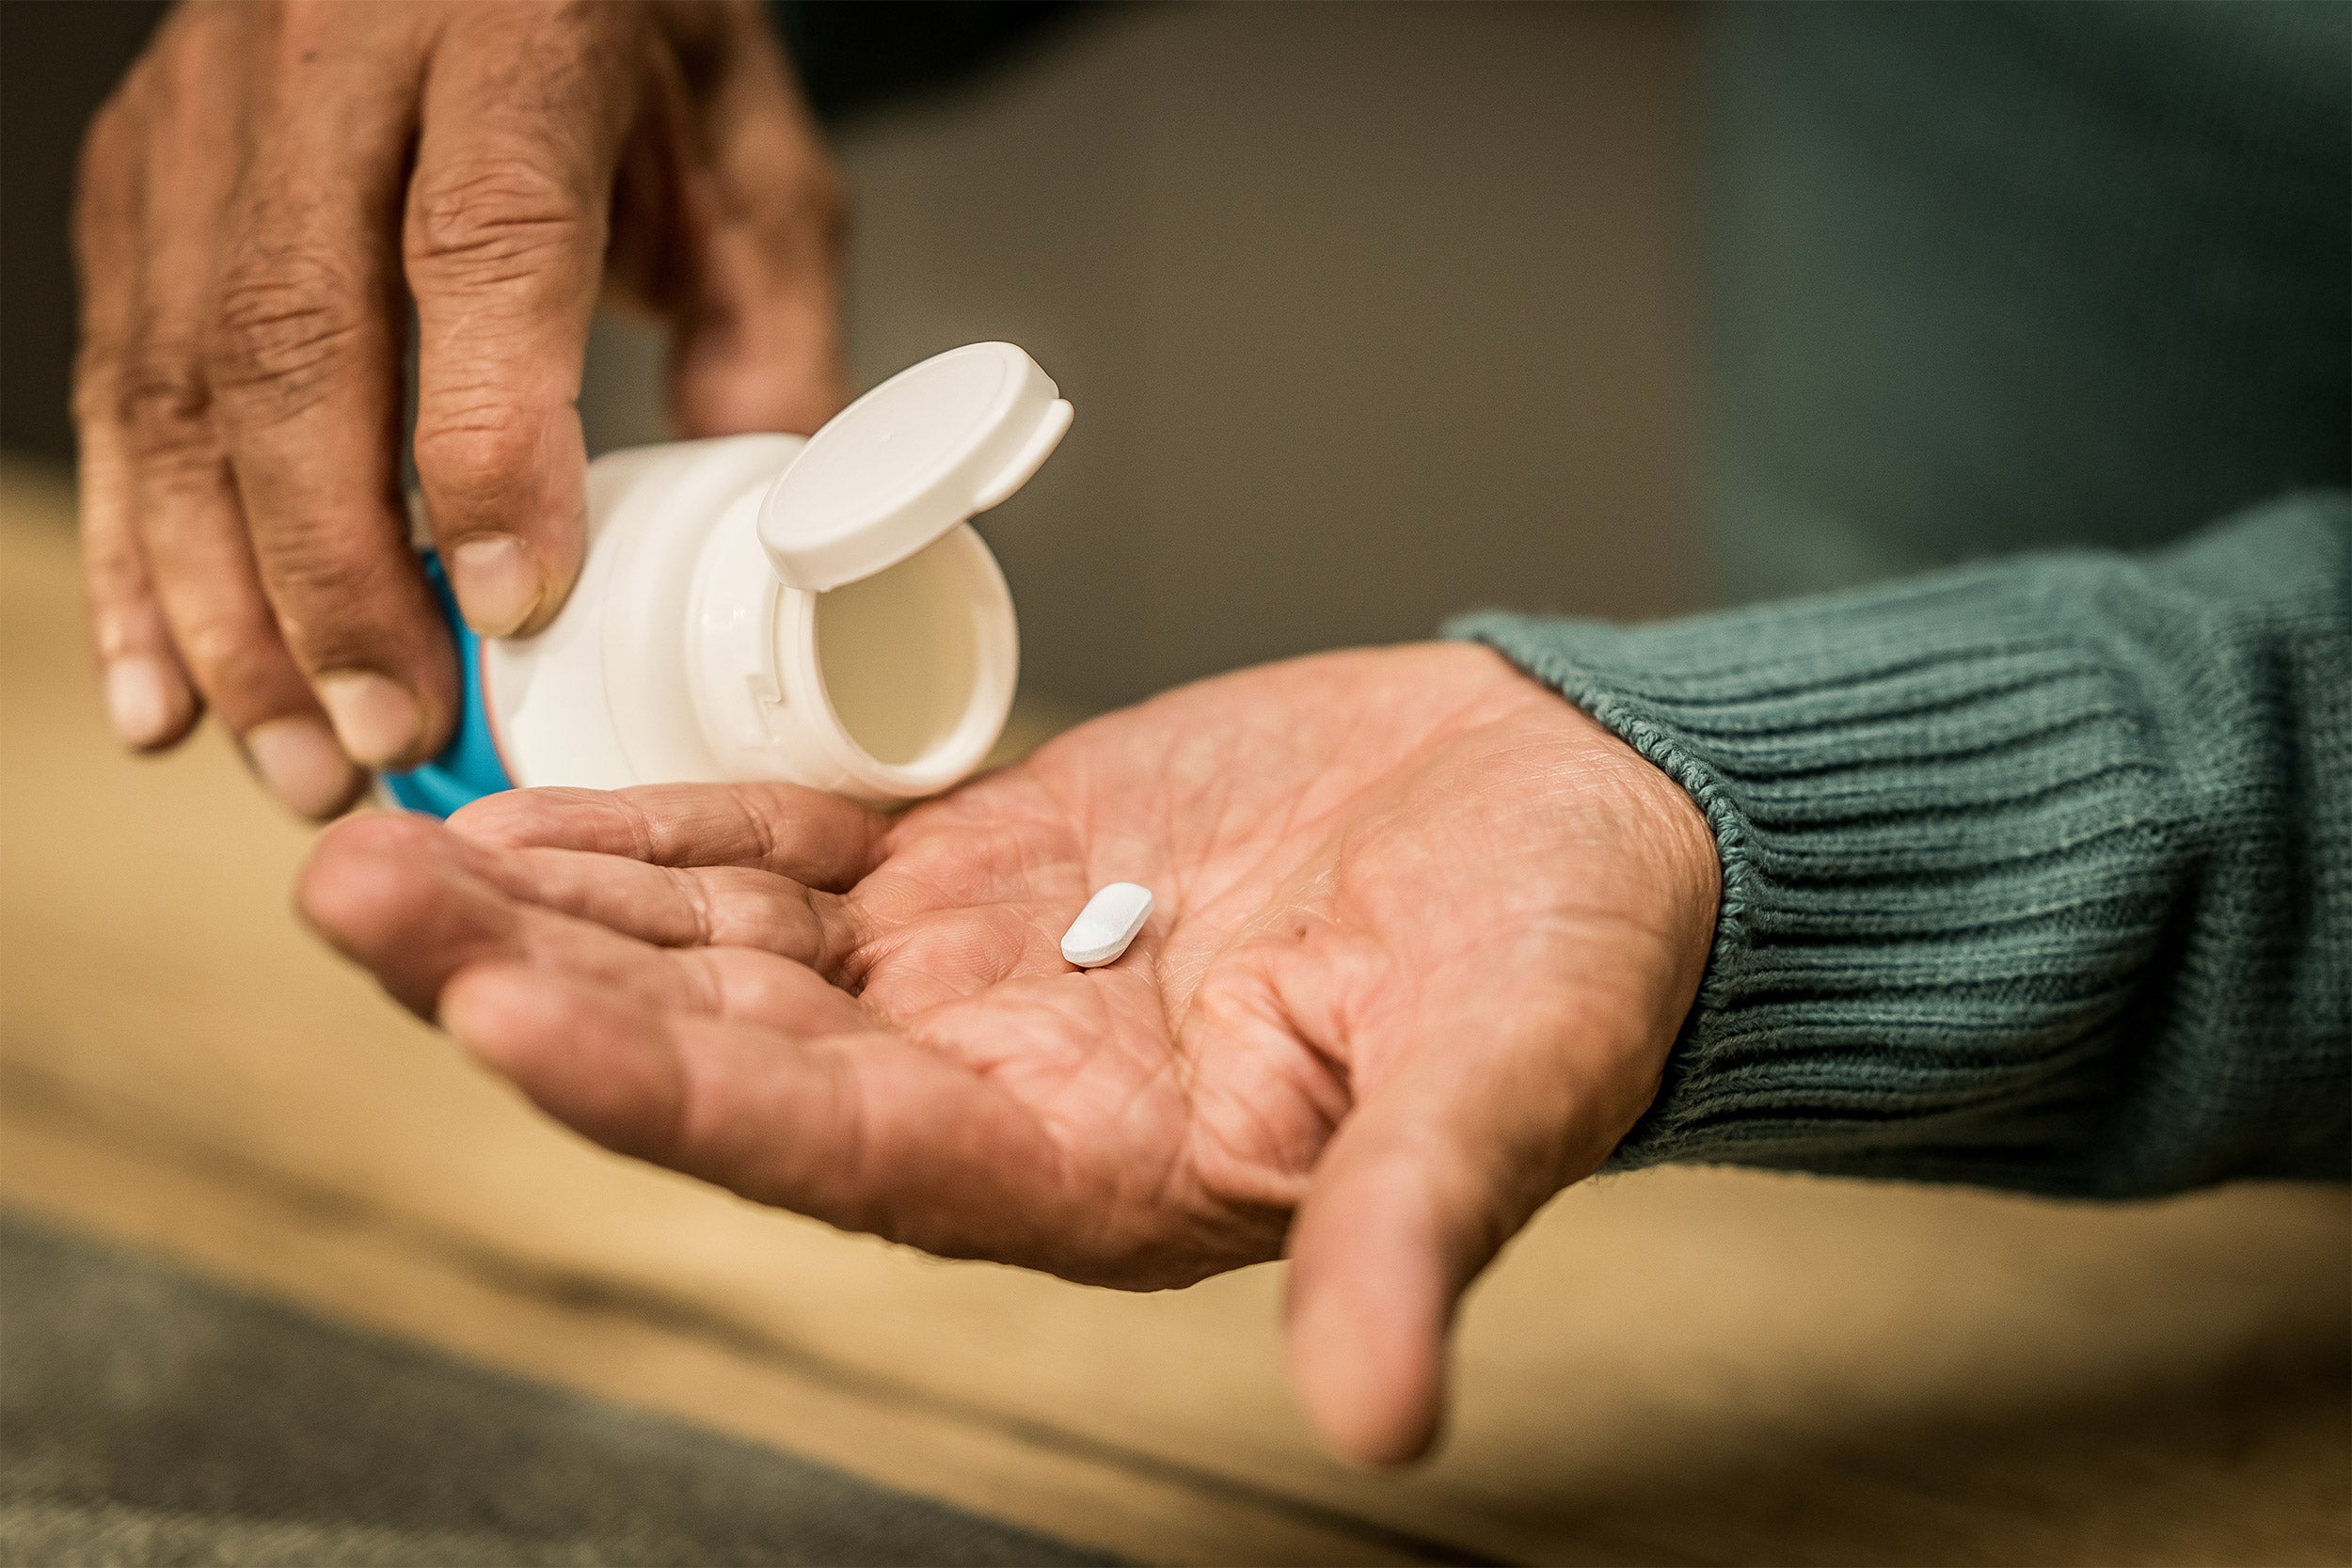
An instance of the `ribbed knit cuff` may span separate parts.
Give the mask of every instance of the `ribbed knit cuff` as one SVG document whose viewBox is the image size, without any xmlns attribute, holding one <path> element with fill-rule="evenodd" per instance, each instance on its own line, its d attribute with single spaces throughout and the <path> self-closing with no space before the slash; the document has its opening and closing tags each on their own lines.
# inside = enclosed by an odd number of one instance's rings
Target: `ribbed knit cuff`
<svg viewBox="0 0 2352 1568">
<path fill-rule="evenodd" d="M 2112 1039 L 2138 973 L 2161 945 L 2179 866 L 2181 807 L 2157 738 L 2164 726 L 2106 623 L 2088 624 L 2082 607 L 2109 600 L 2113 565 L 2087 556 L 1945 575 L 1895 586 L 1644 627 L 1487 613 L 1453 623 L 1447 635 L 1482 641 L 1578 704 L 1689 790 L 1712 824 L 1722 855 L 1723 896 L 1713 956 L 1659 1098 L 1611 1163 L 1721 1162 L 1975 1182 L 2041 1191 L 2137 1190 L 2169 1184 L 2167 1175 L 2083 1162 L 2134 1106 L 2115 1093 Z"/>
</svg>

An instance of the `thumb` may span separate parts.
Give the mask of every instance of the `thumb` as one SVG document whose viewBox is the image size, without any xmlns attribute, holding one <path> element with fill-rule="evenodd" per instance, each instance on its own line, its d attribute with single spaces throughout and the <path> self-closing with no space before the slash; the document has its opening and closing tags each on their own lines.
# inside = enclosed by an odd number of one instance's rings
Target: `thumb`
<svg viewBox="0 0 2352 1568">
<path fill-rule="evenodd" d="M 755 20 L 749 35 L 728 53 L 723 76 L 707 103 L 698 141 L 703 155 L 683 158 L 675 193 L 686 264 L 669 305 L 675 332 L 670 372 L 673 420 L 683 435 L 708 436 L 755 431 L 811 433 L 847 402 L 841 341 L 842 265 L 847 226 L 846 187 L 774 42 Z"/>
<path fill-rule="evenodd" d="M 1438 1434 L 1446 1402 L 1448 1338 L 1461 1293 L 1548 1198 L 1596 1168 L 1656 1088 L 1656 1071 L 1622 1070 L 1634 1057 L 1604 1047 L 1568 1020 L 1554 1018 L 1545 1026 L 1531 1023 L 1500 1041 L 1432 1037 L 1368 1090 L 1320 1157 L 1290 1231 L 1285 1327 L 1291 1377 L 1311 1419 L 1334 1449 L 1365 1464 L 1400 1465 L 1423 1456 Z"/>
<path fill-rule="evenodd" d="M 812 433 L 848 402 L 842 363 L 838 264 L 839 198 L 819 193 L 763 195 L 755 205 L 736 199 L 723 175 L 694 169 L 682 178 L 681 198 L 693 254 L 691 271 L 675 309 L 669 375 L 672 421 L 682 436 L 700 436 L 753 432 Z"/>
</svg>

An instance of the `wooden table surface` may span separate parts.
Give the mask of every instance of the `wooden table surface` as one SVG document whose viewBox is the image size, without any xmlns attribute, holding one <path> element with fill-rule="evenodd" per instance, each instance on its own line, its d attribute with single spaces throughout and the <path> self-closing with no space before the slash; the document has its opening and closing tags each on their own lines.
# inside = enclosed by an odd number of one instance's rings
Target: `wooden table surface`
<svg viewBox="0 0 2352 1568">
<path fill-rule="evenodd" d="M 2352 1200 L 2343 1189 L 2249 1188 L 2105 1211 L 1963 1193 L 1684 1169 L 1589 1183 L 1552 1204 L 1474 1293 L 1460 1337 L 1460 1408 L 1443 1452 L 1405 1476 L 1358 1471 L 1319 1452 L 1281 1383 L 1272 1267 L 1156 1296 L 1121 1295 L 853 1238 L 604 1154 L 554 1129 L 311 941 L 289 913 L 288 887 L 310 836 L 256 791 L 215 733 L 167 762 L 126 762 L 103 734 L 78 616 L 68 491 L 56 476 L 17 467 L 0 479 L 0 1198 L 326 1313 L 503 1368 L 691 1418 L 928 1496 L 1143 1560 L 1193 1562 L 1397 1561 L 1463 1557 L 1555 1562 L 2329 1562 L 2352 1559 Z"/>
</svg>

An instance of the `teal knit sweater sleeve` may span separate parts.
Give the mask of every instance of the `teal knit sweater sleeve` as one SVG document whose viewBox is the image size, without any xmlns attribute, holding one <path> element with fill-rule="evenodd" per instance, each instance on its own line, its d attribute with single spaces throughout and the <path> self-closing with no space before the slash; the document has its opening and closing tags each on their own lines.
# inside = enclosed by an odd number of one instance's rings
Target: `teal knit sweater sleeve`
<svg viewBox="0 0 2352 1568">
<path fill-rule="evenodd" d="M 2352 499 L 2333 493 L 2274 502 L 2154 557 L 2083 553 L 2026 558 L 1828 596 L 1640 627 L 1487 613 L 1449 631 L 1487 643 L 1591 713 L 1691 791 L 1713 824 L 1724 891 L 1710 964 L 1655 1102 L 1612 1163 L 1720 1162 L 2109 1196 L 2153 1195 L 2244 1177 L 2345 1178 L 2352 1148 Z"/>
</svg>

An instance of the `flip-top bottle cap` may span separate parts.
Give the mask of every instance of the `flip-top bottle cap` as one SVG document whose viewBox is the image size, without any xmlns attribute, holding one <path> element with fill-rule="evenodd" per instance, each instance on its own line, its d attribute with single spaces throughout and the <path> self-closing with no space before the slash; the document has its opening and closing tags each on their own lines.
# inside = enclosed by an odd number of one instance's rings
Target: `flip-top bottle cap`
<svg viewBox="0 0 2352 1568">
<path fill-rule="evenodd" d="M 869 577 L 918 552 L 967 519 L 1003 502 L 1034 474 L 1069 428 L 1073 409 L 1028 354 L 1008 342 L 983 342 L 949 351 L 915 365 L 871 389 L 820 428 L 762 499 L 758 526 L 759 540 L 777 575 L 789 586 L 817 593 Z"/>
</svg>

